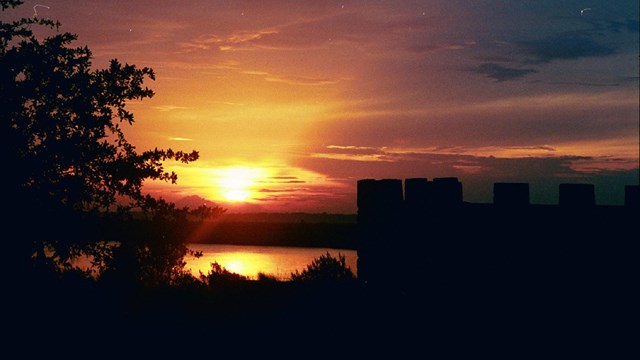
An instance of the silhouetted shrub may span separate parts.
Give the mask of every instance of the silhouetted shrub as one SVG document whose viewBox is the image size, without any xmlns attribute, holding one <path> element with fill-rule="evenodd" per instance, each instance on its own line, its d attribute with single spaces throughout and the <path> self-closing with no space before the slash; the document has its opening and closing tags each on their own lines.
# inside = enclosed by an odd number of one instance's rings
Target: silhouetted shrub
<svg viewBox="0 0 640 360">
<path fill-rule="evenodd" d="M 297 271 L 291 274 L 292 281 L 297 282 L 342 282 L 355 280 L 355 276 L 351 269 L 346 264 L 345 256 L 339 253 L 337 258 L 332 257 L 328 252 L 315 259 L 301 273 Z"/>
<path fill-rule="evenodd" d="M 211 265 L 211 271 L 205 275 L 200 272 L 200 279 L 206 284 L 211 287 L 217 284 L 222 284 L 232 282 L 245 281 L 249 279 L 245 276 L 231 272 L 216 262 L 212 262 Z"/>
<path fill-rule="evenodd" d="M 259 272 L 258 275 L 258 280 L 262 282 L 277 282 L 278 280 L 274 275 L 262 273 L 263 272 Z"/>
</svg>

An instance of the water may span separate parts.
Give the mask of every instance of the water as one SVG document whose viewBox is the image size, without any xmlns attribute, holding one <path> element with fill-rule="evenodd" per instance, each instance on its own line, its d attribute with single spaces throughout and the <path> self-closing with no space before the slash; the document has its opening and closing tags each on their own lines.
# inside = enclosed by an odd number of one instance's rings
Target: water
<svg viewBox="0 0 640 360">
<path fill-rule="evenodd" d="M 357 254 L 355 250 L 319 248 L 278 247 L 264 246 L 224 245 L 208 244 L 189 244 L 187 248 L 202 252 L 203 256 L 199 258 L 189 256 L 185 257 L 186 267 L 197 277 L 201 271 L 204 275 L 211 270 L 211 263 L 216 262 L 229 271 L 254 279 L 261 273 L 269 275 L 281 280 L 290 280 L 291 274 L 296 271 L 301 272 L 315 259 L 327 253 L 337 258 L 339 254 L 345 257 L 346 264 L 357 276 Z"/>
</svg>

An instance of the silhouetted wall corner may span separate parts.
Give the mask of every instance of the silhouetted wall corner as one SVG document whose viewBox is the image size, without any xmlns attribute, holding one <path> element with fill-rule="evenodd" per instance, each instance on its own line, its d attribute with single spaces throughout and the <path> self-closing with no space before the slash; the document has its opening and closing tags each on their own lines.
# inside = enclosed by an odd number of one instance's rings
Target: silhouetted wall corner
<svg viewBox="0 0 640 360">
<path fill-rule="evenodd" d="M 595 189 L 593 184 L 559 184 L 559 206 L 584 207 L 590 207 L 595 206 Z"/>
<path fill-rule="evenodd" d="M 494 183 L 493 190 L 493 201 L 496 206 L 506 206 L 510 207 L 519 206 L 527 206 L 530 204 L 529 185 L 528 183 Z"/>
<path fill-rule="evenodd" d="M 430 184 L 427 178 L 409 178 L 405 180 L 405 200 L 408 206 L 426 206 L 428 203 L 431 196 L 430 191 Z"/>
<path fill-rule="evenodd" d="M 372 179 L 363 179 L 357 181 L 357 205 L 359 210 L 363 210 L 370 209 L 375 207 L 376 199 L 376 180 Z"/>
<path fill-rule="evenodd" d="M 433 201 L 433 205 L 443 207 L 457 206 L 462 204 L 463 200 L 462 183 L 455 177 L 443 177 L 441 178 L 434 178 L 431 187 Z"/>
<path fill-rule="evenodd" d="M 371 222 L 389 221 L 393 218 L 400 216 L 404 205 L 404 201 L 402 181 L 398 179 L 384 179 L 380 180 L 372 179 L 364 179 L 357 182 L 358 221 Z"/>
<path fill-rule="evenodd" d="M 639 209 L 640 207 L 640 185 L 626 185 L 625 188 L 625 203 L 624 201 L 625 206 L 630 208 Z"/>
<path fill-rule="evenodd" d="M 390 254 L 398 245 L 398 239 L 403 239 L 398 230 L 404 211 L 403 181 L 399 179 L 364 179 L 357 182 L 358 222 L 359 226 L 358 253 L 358 278 L 366 282 L 372 281 L 377 282 L 382 281 L 387 276 L 381 264 L 389 262 L 389 258 L 402 258 Z M 399 268 L 400 264 L 393 264 L 394 268 Z"/>
</svg>

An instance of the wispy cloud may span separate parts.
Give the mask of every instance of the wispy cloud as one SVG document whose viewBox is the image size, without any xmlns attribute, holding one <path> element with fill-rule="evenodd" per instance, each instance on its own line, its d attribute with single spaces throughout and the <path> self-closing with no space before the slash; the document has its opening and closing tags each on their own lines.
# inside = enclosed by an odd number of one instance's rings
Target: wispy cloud
<svg viewBox="0 0 640 360">
<path fill-rule="evenodd" d="M 294 20 L 276 25 L 259 29 L 238 31 L 227 34 L 219 34 L 201 35 L 190 40 L 179 44 L 186 51 L 217 49 L 223 51 L 253 50 L 262 49 L 313 49 L 336 43 L 351 44 L 359 47 L 382 43 L 391 44 L 388 40 L 411 32 L 424 32 L 430 23 L 401 20 L 392 21 L 369 18 L 358 12 L 345 12 L 337 14 L 331 12 L 313 16 L 301 16 Z M 449 45 L 438 45 L 438 48 L 460 48 L 461 44 L 451 44 Z M 416 48 L 424 45 L 416 44 Z"/>
<path fill-rule="evenodd" d="M 365 150 L 363 151 L 379 150 L 379 148 L 372 147 L 366 146 L 343 145 L 342 145 L 330 145 L 326 146 L 327 149 L 346 150 Z"/>
<path fill-rule="evenodd" d="M 449 147 L 389 147 L 331 146 L 333 152 L 319 152 L 308 155 L 310 159 L 320 159 L 324 161 L 369 163 L 371 167 L 383 162 L 399 169 L 409 167 L 413 168 L 403 170 L 407 175 L 412 173 L 417 169 L 429 169 L 456 175 L 476 175 L 505 177 L 529 176 L 535 179 L 537 170 L 550 176 L 570 174 L 574 176 L 585 173 L 593 174 L 611 171 L 629 171 L 638 168 L 637 159 L 594 155 L 575 155 L 572 151 L 574 147 L 558 148 L 546 145 L 536 146 L 496 146 L 474 147 L 453 146 Z M 360 149 L 354 153 L 353 149 Z"/>
<path fill-rule="evenodd" d="M 494 79 L 499 82 L 505 81 L 516 80 L 520 79 L 529 74 L 537 73 L 538 71 L 534 69 L 528 68 L 521 69 L 503 66 L 495 63 L 483 63 L 476 67 L 473 72 L 480 74 L 485 75 L 490 78 Z"/>
<path fill-rule="evenodd" d="M 586 173 L 600 173 L 608 171 L 629 171 L 638 170 L 639 165 L 637 159 L 621 158 L 617 158 L 606 156 L 602 157 L 590 158 L 576 160 L 571 163 L 571 168 L 577 172 Z"/>
<path fill-rule="evenodd" d="M 342 160 L 366 162 L 385 162 L 394 161 L 383 148 L 365 146 L 345 145 L 328 145 L 322 151 L 311 154 L 310 156 L 317 158 L 323 158 L 337 160 Z"/>
<path fill-rule="evenodd" d="M 273 176 L 266 179 L 267 180 L 260 181 L 260 183 L 275 184 L 302 184 L 307 183 L 307 181 L 299 179 L 298 177 L 294 176 Z"/>
<path fill-rule="evenodd" d="M 279 180 L 294 180 L 299 178 L 295 176 L 294 176 L 273 176 L 268 179 Z"/>
<path fill-rule="evenodd" d="M 169 137 L 168 140 L 173 141 L 192 141 L 194 140 L 190 138 L 178 137 Z"/>
<path fill-rule="evenodd" d="M 159 106 L 154 106 L 153 109 L 163 112 L 168 112 L 178 110 L 185 110 L 189 108 L 183 106 L 169 105 L 161 105 Z"/>
<path fill-rule="evenodd" d="M 576 172 L 594 172 L 608 170 L 626 170 L 637 168 L 637 160 L 630 158 L 612 158 L 605 156 L 580 156 L 571 154 L 572 147 L 560 150 L 554 147 L 545 145 L 537 146 L 501 146 L 467 147 L 458 146 L 446 147 L 424 147 L 420 148 L 402 147 L 382 147 L 378 148 L 362 146 L 328 146 L 329 152 L 317 152 L 309 154 L 310 158 L 334 161 L 365 162 L 373 164 L 382 162 L 391 163 L 407 163 L 446 164 L 449 169 L 465 174 L 477 174 L 495 171 L 491 165 L 497 159 L 518 161 L 516 160 L 547 159 L 562 159 L 568 168 Z"/>
<path fill-rule="evenodd" d="M 586 34 L 574 33 L 564 33 L 546 37 L 538 40 L 522 41 L 518 43 L 524 53 L 530 57 L 528 61 L 534 63 L 547 63 L 556 60 L 571 60 L 586 57 L 602 57 L 611 55 L 616 53 L 615 48 L 599 44 L 593 37 Z"/>
<path fill-rule="evenodd" d="M 267 30 L 249 31 L 240 31 L 227 35 L 201 35 L 189 41 L 179 43 L 179 45 L 184 51 L 206 50 L 210 50 L 214 48 L 224 51 L 237 49 L 238 47 L 248 43 L 254 42 L 266 35 L 277 33 L 277 30 L 271 29 L 265 29 Z"/>
<path fill-rule="evenodd" d="M 463 146 L 449 147 L 417 148 L 385 148 L 384 150 L 390 154 L 400 155 L 407 154 L 420 154 L 443 155 L 461 155 L 477 157 L 523 158 L 528 157 L 541 157 L 558 156 L 556 149 L 550 146 L 544 145 L 539 146 L 495 146 L 473 147 L 461 147 Z"/>
<path fill-rule="evenodd" d="M 488 62 L 479 64 L 473 71 L 479 74 L 485 75 L 498 81 L 519 80 L 532 73 L 543 72 L 545 65 L 560 60 L 568 61 L 589 58 L 603 58 L 627 52 L 632 52 L 637 46 L 638 20 L 634 19 L 613 20 L 602 18 L 556 16 L 549 19 L 548 31 L 542 36 L 537 38 L 530 33 L 513 37 L 508 41 L 498 40 L 488 41 L 493 46 L 483 46 L 484 51 L 488 51 L 491 55 L 478 57 Z M 597 83 L 576 82 L 578 85 L 593 86 L 603 86 Z M 608 80 L 604 86 L 608 86 L 614 81 Z M 508 63 L 509 66 L 501 65 L 494 62 Z M 611 41 L 611 36 L 615 36 L 616 41 Z M 530 68 L 531 65 L 538 65 L 538 68 Z M 631 42 L 636 42 L 635 47 Z M 508 48 L 508 54 L 504 51 Z"/>
<path fill-rule="evenodd" d="M 340 160 L 377 161 L 396 161 L 407 155 L 465 155 L 477 157 L 492 157 L 517 158 L 537 156 L 557 156 L 557 149 L 548 145 L 520 146 L 486 146 L 480 147 L 458 146 L 434 147 L 407 147 L 387 146 L 377 147 L 345 145 L 330 145 L 326 147 L 327 152 L 317 152 L 311 155 L 317 157 L 322 157 Z"/>
<path fill-rule="evenodd" d="M 556 85 L 574 85 L 584 87 L 616 87 L 622 85 L 619 83 L 607 83 L 585 82 L 549 82 L 549 84 Z"/>
<path fill-rule="evenodd" d="M 343 160 L 365 162 L 391 162 L 395 160 L 389 158 L 385 155 L 375 154 L 376 155 L 354 154 L 350 154 L 328 153 L 314 153 L 309 155 L 310 157 L 315 158 L 320 158 L 336 160 Z"/>
<path fill-rule="evenodd" d="M 477 165 L 469 165 L 459 164 L 457 165 L 452 165 L 452 168 L 459 171 L 464 174 L 479 174 L 483 172 L 484 170 L 483 166 Z"/>
<path fill-rule="evenodd" d="M 259 76 L 263 78 L 266 82 L 272 82 L 283 83 L 293 85 L 297 85 L 318 86 L 335 84 L 339 82 L 339 80 L 336 80 L 324 78 L 319 78 L 296 76 L 291 76 L 275 75 L 268 72 L 263 71 L 249 70 L 240 71 L 242 74 Z"/>
<path fill-rule="evenodd" d="M 338 160 L 358 161 L 365 162 L 390 162 L 395 160 L 389 157 L 388 154 L 383 151 L 379 150 L 371 151 L 366 151 L 347 149 L 339 149 L 345 151 L 331 151 L 331 149 L 326 149 L 330 151 L 324 152 L 318 152 L 309 154 L 310 157 L 315 158 Z"/>
</svg>

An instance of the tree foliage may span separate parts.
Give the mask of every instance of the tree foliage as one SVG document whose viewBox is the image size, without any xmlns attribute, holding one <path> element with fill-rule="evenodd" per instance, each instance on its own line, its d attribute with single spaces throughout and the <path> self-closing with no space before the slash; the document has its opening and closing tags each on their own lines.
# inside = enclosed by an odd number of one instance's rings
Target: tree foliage
<svg viewBox="0 0 640 360">
<path fill-rule="evenodd" d="M 54 252 L 56 258 L 64 262 L 81 248 L 85 251 L 96 251 L 96 258 L 105 258 L 106 247 L 95 246 L 96 241 L 105 239 L 104 228 L 95 223 L 95 214 L 113 213 L 122 215 L 138 208 L 157 220 L 181 221 L 189 214 L 188 209 L 177 209 L 173 204 L 144 194 L 142 187 L 145 180 L 158 180 L 173 183 L 177 182 L 177 173 L 165 171 L 164 162 L 171 160 L 187 163 L 195 161 L 200 157 L 197 151 L 186 152 L 167 149 L 138 150 L 125 137 L 123 128 L 134 124 L 134 115 L 127 107 L 127 103 L 153 97 L 155 93 L 143 84 L 156 78 L 153 70 L 146 67 L 141 68 L 112 59 L 107 69 L 92 69 L 92 52 L 86 47 L 73 47 L 76 35 L 58 31 L 59 23 L 33 17 L 0 24 L 0 117 L 2 122 L 8 171 L 4 179 L 7 183 L 14 220 L 22 220 L 26 213 L 40 227 L 23 231 L 27 245 L 22 255 L 39 254 L 35 258 L 45 259 L 45 247 Z M 149 276 L 165 281 L 169 276 L 165 272 L 180 268 L 181 258 L 186 252 L 186 247 L 175 239 L 167 240 L 168 232 L 155 231 L 138 236 L 127 245 L 138 263 L 149 257 L 158 262 Z M 219 209 L 196 209 L 191 215 L 201 219 L 221 213 Z M 40 39 L 34 34 L 32 26 L 48 27 L 53 35 Z M 20 5 L 22 1 L 0 0 L 2 12 Z M 127 225 L 129 231 L 136 230 Z"/>
<path fill-rule="evenodd" d="M 172 159 L 187 163 L 198 159 L 198 153 L 156 149 L 140 152 L 124 137 L 122 124 L 134 124 L 134 116 L 126 107 L 127 101 L 151 98 L 155 93 L 143 84 L 146 79 L 155 80 L 154 70 L 146 67 L 142 68 L 112 60 L 108 69 L 91 70 L 91 51 L 86 47 L 71 47 L 76 35 L 68 33 L 59 33 L 40 41 L 29 28 L 36 20 L 25 18 L 21 21 L 3 25 L 0 51 L 2 110 L 13 160 L 17 166 L 11 174 L 18 186 L 32 194 L 74 209 L 108 209 L 115 204 L 117 195 L 127 197 L 133 206 L 146 207 L 147 201 L 141 191 L 142 181 L 148 179 L 176 182 L 177 174 L 164 171 L 163 161 Z"/>
</svg>

